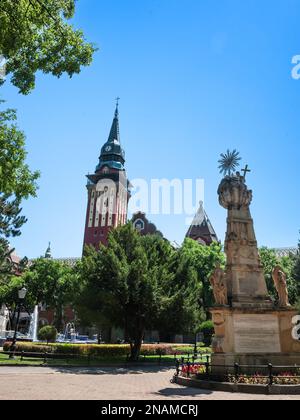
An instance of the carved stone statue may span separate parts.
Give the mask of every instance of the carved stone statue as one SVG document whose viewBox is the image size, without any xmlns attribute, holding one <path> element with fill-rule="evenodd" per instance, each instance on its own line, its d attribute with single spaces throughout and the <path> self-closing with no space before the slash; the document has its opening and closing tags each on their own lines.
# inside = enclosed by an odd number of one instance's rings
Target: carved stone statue
<svg viewBox="0 0 300 420">
<path fill-rule="evenodd" d="M 288 295 L 287 282 L 286 274 L 285 274 L 280 266 L 276 266 L 273 271 L 272 275 L 275 286 L 278 294 L 279 300 L 279 306 L 282 307 L 290 307 L 289 299 Z"/>
<path fill-rule="evenodd" d="M 211 283 L 216 304 L 218 305 L 222 305 L 223 306 L 228 305 L 228 298 L 227 287 L 224 270 L 221 268 L 220 264 L 217 264 L 217 266 L 215 270 L 210 279 L 210 283 Z"/>
</svg>

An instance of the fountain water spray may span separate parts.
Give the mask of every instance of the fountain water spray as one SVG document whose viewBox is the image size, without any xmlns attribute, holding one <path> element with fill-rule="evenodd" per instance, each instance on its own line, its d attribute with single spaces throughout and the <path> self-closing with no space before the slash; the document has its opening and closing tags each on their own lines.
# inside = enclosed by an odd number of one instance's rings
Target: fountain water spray
<svg viewBox="0 0 300 420">
<path fill-rule="evenodd" d="M 38 340 L 38 319 L 39 309 L 37 304 L 34 309 L 34 311 L 31 317 L 31 320 L 29 330 L 29 336 L 32 340 L 33 342 L 37 342 Z"/>
</svg>

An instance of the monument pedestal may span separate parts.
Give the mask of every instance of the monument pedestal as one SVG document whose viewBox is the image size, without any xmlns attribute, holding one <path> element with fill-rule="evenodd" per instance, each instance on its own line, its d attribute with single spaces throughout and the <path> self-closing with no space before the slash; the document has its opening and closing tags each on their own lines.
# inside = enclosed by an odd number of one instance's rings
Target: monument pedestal
<svg viewBox="0 0 300 420">
<path fill-rule="evenodd" d="M 214 373 L 219 374 L 227 373 L 225 366 L 234 366 L 235 362 L 241 365 L 265 366 L 270 363 L 276 366 L 292 366 L 296 364 L 300 366 L 300 341 L 293 338 L 293 329 L 296 325 L 295 318 L 299 313 L 292 309 L 266 309 L 250 307 L 237 308 L 221 307 L 216 307 L 211 309 L 213 320 L 215 327 L 215 335 L 213 346 L 212 364 L 214 365 Z"/>
</svg>

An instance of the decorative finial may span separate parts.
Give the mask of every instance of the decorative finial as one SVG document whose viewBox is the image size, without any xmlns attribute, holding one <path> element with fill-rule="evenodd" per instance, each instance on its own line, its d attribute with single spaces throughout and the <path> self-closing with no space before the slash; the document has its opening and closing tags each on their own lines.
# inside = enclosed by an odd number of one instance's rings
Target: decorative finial
<svg viewBox="0 0 300 420">
<path fill-rule="evenodd" d="M 225 154 L 221 154 L 221 158 L 219 161 L 218 160 L 220 173 L 224 175 L 225 176 L 231 176 L 233 173 L 240 165 L 239 161 L 241 160 L 240 154 L 236 149 L 231 152 L 229 148 Z"/>
<path fill-rule="evenodd" d="M 116 100 L 116 117 L 118 114 L 118 110 L 120 98 L 121 97 L 117 97 Z"/>
</svg>

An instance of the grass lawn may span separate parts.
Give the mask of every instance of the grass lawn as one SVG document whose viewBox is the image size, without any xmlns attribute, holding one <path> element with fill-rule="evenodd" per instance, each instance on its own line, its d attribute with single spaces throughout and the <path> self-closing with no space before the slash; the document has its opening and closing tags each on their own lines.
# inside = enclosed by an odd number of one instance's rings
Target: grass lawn
<svg viewBox="0 0 300 420">
<path fill-rule="evenodd" d="M 0 366 L 4 364 L 8 364 L 13 366 L 18 365 L 25 365 L 40 366 L 43 364 L 43 360 L 34 358 L 27 358 L 27 359 L 23 361 L 19 360 L 22 358 L 18 357 L 14 358 L 16 359 L 9 359 L 9 356 L 0 353 Z"/>
</svg>

